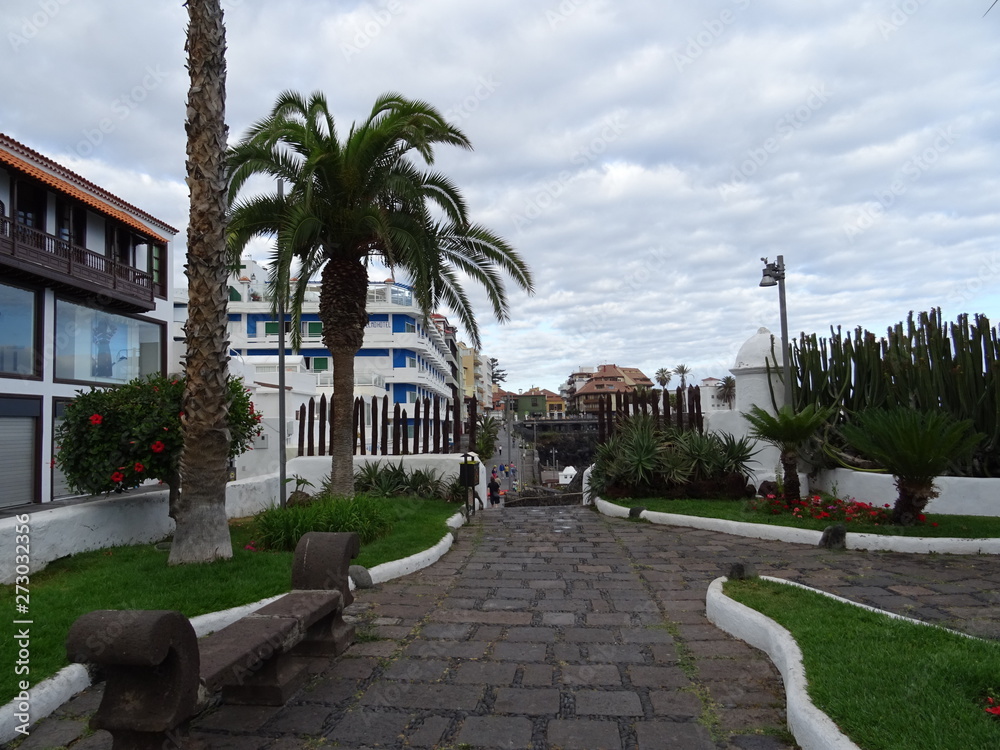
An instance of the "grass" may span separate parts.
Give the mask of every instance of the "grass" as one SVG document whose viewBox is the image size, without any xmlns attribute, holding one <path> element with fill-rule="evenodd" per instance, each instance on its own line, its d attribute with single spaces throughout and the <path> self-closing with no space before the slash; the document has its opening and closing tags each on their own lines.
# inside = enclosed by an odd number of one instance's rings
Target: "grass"
<svg viewBox="0 0 1000 750">
<path fill-rule="evenodd" d="M 234 558 L 206 564 L 167 567 L 167 553 L 147 544 L 86 552 L 51 562 L 44 570 L 30 576 L 30 683 L 36 684 L 66 666 L 65 640 L 69 627 L 81 614 L 98 609 L 177 609 L 189 617 L 250 603 L 289 591 L 293 552 L 263 552 L 244 549 L 254 540 L 250 519 L 241 519 L 230 523 Z M 396 521 L 392 533 L 364 546 L 354 563 L 368 567 L 411 555 L 437 544 L 448 530 L 444 521 L 458 510 L 457 506 L 440 500 L 406 498 L 393 500 L 391 507 Z M 26 678 L 13 672 L 18 650 L 13 638 L 15 627 L 9 624 L 0 633 L 0 664 L 8 666 L 0 672 L 0 706 L 7 703 L 17 695 L 17 681 Z M 14 585 L 0 586 L 0 611 L 14 613 Z"/>
<path fill-rule="evenodd" d="M 986 695 L 1000 689 L 1000 643 L 972 639 L 937 628 L 897 620 L 791 586 L 755 579 L 726 582 L 724 589 L 728 596 L 767 615 L 790 631 L 801 648 L 811 700 L 822 710 L 863 750 L 983 750 L 1000 747 L 1000 719 L 984 712 Z"/>
<path fill-rule="evenodd" d="M 828 520 L 817 520 L 810 518 L 797 519 L 789 514 L 775 515 L 747 510 L 747 501 L 735 500 L 709 500 L 648 498 L 614 500 L 615 504 L 625 507 L 641 506 L 653 511 L 703 517 L 710 517 L 742 522 L 784 526 L 817 530 L 821 531 L 832 523 Z M 993 517 L 933 514 L 927 514 L 927 524 L 909 527 L 861 524 L 847 524 L 848 532 L 917 537 L 952 538 L 989 538 L 1000 537 L 1000 518 Z"/>
</svg>

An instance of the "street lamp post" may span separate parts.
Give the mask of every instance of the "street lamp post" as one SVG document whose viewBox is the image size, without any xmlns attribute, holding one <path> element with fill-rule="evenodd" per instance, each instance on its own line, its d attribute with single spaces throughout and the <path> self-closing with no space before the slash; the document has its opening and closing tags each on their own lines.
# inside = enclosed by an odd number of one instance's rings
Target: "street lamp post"
<svg viewBox="0 0 1000 750">
<path fill-rule="evenodd" d="M 765 265 L 759 287 L 767 287 L 778 286 L 780 319 L 783 359 L 784 405 L 791 409 L 793 404 L 788 331 L 785 286 L 785 267 L 782 255 L 778 255 L 775 263 L 769 263 L 767 258 L 761 258 Z"/>
</svg>

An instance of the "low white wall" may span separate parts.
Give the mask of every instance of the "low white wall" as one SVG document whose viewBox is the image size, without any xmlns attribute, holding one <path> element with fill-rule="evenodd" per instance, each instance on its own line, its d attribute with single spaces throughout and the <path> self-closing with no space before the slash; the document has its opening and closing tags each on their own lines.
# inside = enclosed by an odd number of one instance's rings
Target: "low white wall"
<svg viewBox="0 0 1000 750">
<path fill-rule="evenodd" d="M 939 477 L 934 481 L 940 493 L 939 497 L 930 501 L 926 510 L 931 513 L 963 515 L 1000 516 L 1000 479 L 989 479 L 958 477 Z M 841 498 L 849 497 L 878 505 L 895 503 L 897 493 L 892 475 L 853 471 L 848 469 L 836 469 L 822 472 L 810 484 L 810 491 L 821 490 L 836 494 Z"/>
<path fill-rule="evenodd" d="M 43 569 L 50 561 L 80 552 L 119 546 L 160 541 L 174 531 L 174 521 L 168 517 L 168 490 L 156 490 L 103 497 L 73 505 L 34 511 L 27 515 L 27 523 L 19 523 L 17 517 L 0 519 L 0 583 L 13 583 L 18 572 L 20 537 L 27 536 L 28 545 L 27 560 L 29 574 Z M 277 473 L 233 481 L 227 485 L 226 509 L 228 518 L 248 517 L 278 503 L 279 488 Z M 301 457 L 287 461 L 287 476 L 299 475 L 309 480 L 318 488 L 329 474 L 332 460 L 328 457 Z M 448 476 L 457 474 L 462 454 L 400 456 L 408 468 L 432 468 Z M 485 499 L 487 474 L 481 466 L 479 496 Z M 379 457 L 355 457 L 355 467 Z M 294 484 L 289 482 L 288 491 L 294 490 Z"/>
</svg>

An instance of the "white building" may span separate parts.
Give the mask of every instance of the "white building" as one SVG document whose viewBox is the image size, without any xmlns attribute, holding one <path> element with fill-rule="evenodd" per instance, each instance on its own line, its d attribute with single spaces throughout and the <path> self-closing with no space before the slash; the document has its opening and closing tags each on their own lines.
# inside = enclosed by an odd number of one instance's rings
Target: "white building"
<svg viewBox="0 0 1000 750">
<path fill-rule="evenodd" d="M 362 347 L 355 357 L 355 396 L 366 400 L 366 422 L 371 423 L 370 404 L 372 396 L 389 396 L 392 403 L 405 406 L 426 398 L 451 402 L 460 395 L 455 347 L 455 329 L 440 315 L 425 316 L 409 286 L 388 279 L 383 282 L 370 282 L 366 308 L 369 318 Z M 258 388 L 277 389 L 278 321 L 267 298 L 267 269 L 248 258 L 242 261 L 240 271 L 230 277 L 229 332 L 231 356 L 253 374 L 251 378 Z M 313 395 L 331 397 L 333 390 L 332 359 L 322 340 L 322 323 L 319 318 L 319 285 L 318 281 L 310 286 L 300 317 L 301 345 L 297 353 L 290 348 L 290 320 L 286 320 L 286 375 L 306 375 L 306 381 L 299 381 L 298 396 L 286 404 L 287 419 L 294 420 L 295 408 Z M 264 409 L 265 421 L 277 418 L 277 398 L 272 409 L 267 398 L 258 405 Z M 178 319 L 185 317 L 183 299 L 178 298 Z M 303 382 L 314 382 L 314 393 L 302 386 Z"/>
<path fill-rule="evenodd" d="M 51 465 L 54 449 L 54 433 L 63 410 L 79 390 L 95 386 L 122 384 L 137 377 L 174 370 L 170 243 L 177 230 L 19 142 L 0 133 L 0 369 L 0 507 L 42 502 L 71 494 L 60 472 Z"/>
</svg>

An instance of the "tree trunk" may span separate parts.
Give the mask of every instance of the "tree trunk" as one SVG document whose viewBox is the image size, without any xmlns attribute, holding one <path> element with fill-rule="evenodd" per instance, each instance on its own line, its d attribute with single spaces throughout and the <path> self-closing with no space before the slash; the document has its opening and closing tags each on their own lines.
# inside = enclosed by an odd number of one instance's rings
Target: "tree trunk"
<svg viewBox="0 0 1000 750">
<path fill-rule="evenodd" d="M 798 474 L 798 460 L 796 451 L 783 451 L 781 454 L 781 460 L 783 472 L 784 496 L 786 500 L 796 500 L 800 499 L 801 492 Z"/>
<path fill-rule="evenodd" d="M 327 261 L 322 273 L 319 316 L 323 323 L 324 341 L 331 354 L 333 365 L 334 392 L 332 400 L 334 408 L 331 430 L 331 490 L 335 495 L 350 496 L 354 495 L 353 454 L 354 437 L 353 420 L 355 357 L 363 342 L 365 328 L 368 319 L 366 308 L 368 282 L 367 271 L 360 259 L 335 257 Z"/>
<path fill-rule="evenodd" d="M 228 455 L 230 443 L 228 420 L 226 211 L 227 207 L 225 157 L 227 145 L 227 128 L 225 122 L 225 33 L 220 0 L 188 0 L 189 22 L 187 46 L 190 83 L 187 111 L 187 178 L 190 194 L 190 209 L 186 273 L 189 281 L 189 317 L 186 325 L 187 351 L 185 362 L 186 381 L 183 403 L 184 445 L 181 456 L 181 491 L 172 508 L 176 529 L 169 559 L 171 565 L 233 557 L 225 507 Z"/>
</svg>

